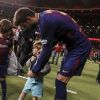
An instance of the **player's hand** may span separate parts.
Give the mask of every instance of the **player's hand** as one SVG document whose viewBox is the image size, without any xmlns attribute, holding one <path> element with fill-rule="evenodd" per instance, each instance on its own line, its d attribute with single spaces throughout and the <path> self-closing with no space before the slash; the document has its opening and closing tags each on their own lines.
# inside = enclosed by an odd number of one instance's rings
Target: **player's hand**
<svg viewBox="0 0 100 100">
<path fill-rule="evenodd" d="M 35 77 L 37 75 L 32 72 L 32 71 L 28 71 L 28 77 Z"/>
</svg>

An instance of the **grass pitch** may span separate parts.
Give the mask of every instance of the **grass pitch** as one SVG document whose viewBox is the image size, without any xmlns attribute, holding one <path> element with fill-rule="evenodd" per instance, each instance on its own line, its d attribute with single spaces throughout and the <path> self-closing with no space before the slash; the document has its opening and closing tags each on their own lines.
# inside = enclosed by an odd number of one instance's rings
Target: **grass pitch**
<svg viewBox="0 0 100 100">
<path fill-rule="evenodd" d="M 99 66 L 98 65 L 98 64 L 93 63 L 89 61 L 87 61 L 87 62 L 84 69 L 82 74 L 81 77 L 73 77 L 68 84 L 68 89 L 74 91 L 78 93 L 76 94 L 68 93 L 68 100 L 100 100 L 100 84 L 97 84 L 96 82 L 96 78 Z M 19 78 L 15 76 L 11 76 L 7 78 L 7 83 L 8 87 L 7 94 L 8 99 L 6 100 L 18 100 L 18 96 L 19 96 L 26 80 L 21 78 Z M 53 100 L 55 92 L 54 91 L 54 85 L 55 87 L 54 82 L 55 84 L 54 80 L 55 80 L 58 68 L 57 66 L 53 65 L 52 66 L 52 70 L 44 79 L 44 96 L 39 100 Z M 24 100 L 31 100 L 31 94 L 27 95 L 26 99 Z M 1 89 L 0 91 L 0 100 L 1 100 Z"/>
</svg>

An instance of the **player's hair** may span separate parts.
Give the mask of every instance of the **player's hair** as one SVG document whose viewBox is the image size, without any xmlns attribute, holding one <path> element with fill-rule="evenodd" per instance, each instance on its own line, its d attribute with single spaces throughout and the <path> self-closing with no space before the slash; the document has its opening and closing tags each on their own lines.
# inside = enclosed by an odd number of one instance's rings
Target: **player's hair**
<svg viewBox="0 0 100 100">
<path fill-rule="evenodd" d="M 33 44 L 33 48 L 37 48 L 38 50 L 42 48 L 42 44 L 41 41 L 37 41 Z"/>
<path fill-rule="evenodd" d="M 2 33 L 6 33 L 10 31 L 11 29 L 12 31 L 12 22 L 10 20 L 6 19 L 2 19 L 1 21 L 0 19 L 0 32 Z"/>
<path fill-rule="evenodd" d="M 21 22 L 26 22 L 28 16 L 35 16 L 35 12 L 29 8 L 25 7 L 21 7 L 23 8 L 20 8 L 15 12 L 13 20 L 13 24 L 16 26 L 20 25 Z"/>
</svg>

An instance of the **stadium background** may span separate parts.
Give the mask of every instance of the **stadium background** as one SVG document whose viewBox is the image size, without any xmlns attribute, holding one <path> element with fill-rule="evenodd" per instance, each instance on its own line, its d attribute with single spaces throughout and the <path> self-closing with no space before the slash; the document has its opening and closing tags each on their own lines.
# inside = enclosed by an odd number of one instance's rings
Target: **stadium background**
<svg viewBox="0 0 100 100">
<path fill-rule="evenodd" d="M 25 6 L 27 6 L 34 10 L 38 12 L 48 9 L 54 9 L 66 12 L 67 13 L 73 17 L 81 26 L 90 39 L 91 38 L 92 38 L 91 41 L 93 48 L 98 49 L 100 46 L 100 0 L 0 0 L 0 19 L 5 18 L 12 20 L 14 12 L 19 8 Z M 98 70 L 98 64 L 95 63 L 91 61 L 87 61 L 85 68 L 81 77 L 74 77 L 70 82 L 68 86 L 68 88 L 72 90 L 77 92 L 77 94 L 68 93 L 68 100 L 100 100 L 100 85 L 96 83 L 96 78 Z M 25 82 L 25 79 L 23 79 L 16 77 L 9 77 L 7 78 L 8 88 L 8 100 L 17 100 L 18 97 L 22 89 Z M 40 100 L 53 100 L 54 92 L 54 78 L 56 77 L 57 67 L 58 66 L 52 65 L 52 72 L 48 75 L 45 77 L 44 90 L 44 97 Z M 25 99 L 27 100 L 31 99 L 31 94 Z M 1 96 L 1 90 L 0 92 L 0 98 Z M 96 38 L 98 39 L 95 39 Z"/>
</svg>

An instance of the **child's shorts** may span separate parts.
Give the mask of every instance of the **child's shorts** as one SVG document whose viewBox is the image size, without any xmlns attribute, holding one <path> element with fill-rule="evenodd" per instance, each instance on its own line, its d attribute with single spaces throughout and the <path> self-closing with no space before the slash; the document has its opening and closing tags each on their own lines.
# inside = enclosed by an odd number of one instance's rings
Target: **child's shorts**
<svg viewBox="0 0 100 100">
<path fill-rule="evenodd" d="M 29 93 L 31 92 L 32 94 L 32 96 L 41 97 L 43 96 L 43 80 L 37 80 L 34 78 L 28 78 L 26 82 L 22 92 Z"/>
</svg>

